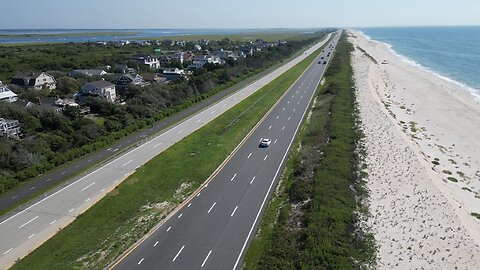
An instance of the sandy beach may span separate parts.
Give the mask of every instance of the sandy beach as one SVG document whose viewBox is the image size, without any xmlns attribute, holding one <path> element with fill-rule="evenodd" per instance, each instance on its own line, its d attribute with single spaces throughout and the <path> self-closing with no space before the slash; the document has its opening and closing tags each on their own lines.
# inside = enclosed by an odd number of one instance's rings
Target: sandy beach
<svg viewBox="0 0 480 270">
<path fill-rule="evenodd" d="M 350 40 L 356 48 L 352 56 L 359 110 L 365 137 L 367 172 L 367 185 L 370 192 L 370 217 L 369 222 L 378 245 L 378 269 L 480 269 L 480 220 L 471 214 L 480 212 L 480 102 L 465 89 L 406 61 L 392 52 L 387 45 L 370 40 L 358 32 L 350 31 Z"/>
</svg>

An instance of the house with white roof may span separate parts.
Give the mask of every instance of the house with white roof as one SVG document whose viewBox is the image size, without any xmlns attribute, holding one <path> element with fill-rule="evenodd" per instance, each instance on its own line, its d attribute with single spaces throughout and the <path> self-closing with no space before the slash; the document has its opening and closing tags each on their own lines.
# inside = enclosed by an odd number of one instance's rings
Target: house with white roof
<svg viewBox="0 0 480 270">
<path fill-rule="evenodd" d="M 5 85 L 1 84 L 0 85 L 0 101 L 13 102 L 17 101 L 18 100 L 18 96 Z"/>
</svg>

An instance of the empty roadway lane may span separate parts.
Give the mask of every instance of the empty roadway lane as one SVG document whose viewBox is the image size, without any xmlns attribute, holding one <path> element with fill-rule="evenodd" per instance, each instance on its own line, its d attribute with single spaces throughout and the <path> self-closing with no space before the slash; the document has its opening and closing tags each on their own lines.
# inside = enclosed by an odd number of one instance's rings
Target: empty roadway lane
<svg viewBox="0 0 480 270">
<path fill-rule="evenodd" d="M 321 56 L 328 60 L 326 49 L 294 84 L 291 88 L 224 165 L 206 186 L 195 194 L 172 216 L 155 231 L 146 237 L 112 267 L 117 269 L 240 269 L 245 250 L 260 221 L 262 212 L 268 201 L 269 197 L 277 182 L 292 143 L 306 113 L 326 67 L 321 60 Z M 271 139 L 271 146 L 264 148 L 258 146 L 263 138 Z M 337 34 L 331 42 L 334 49 L 341 34 Z"/>
</svg>

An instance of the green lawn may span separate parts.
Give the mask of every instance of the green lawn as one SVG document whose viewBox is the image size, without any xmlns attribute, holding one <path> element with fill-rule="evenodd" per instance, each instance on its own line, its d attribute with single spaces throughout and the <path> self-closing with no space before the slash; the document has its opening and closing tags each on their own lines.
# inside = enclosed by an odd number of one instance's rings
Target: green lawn
<svg viewBox="0 0 480 270">
<path fill-rule="evenodd" d="M 318 51 L 266 86 L 201 129 L 184 139 L 150 161 L 89 210 L 78 217 L 75 221 L 15 265 L 12 269 L 77 269 L 81 268 L 102 269 L 121 254 L 136 241 L 145 234 L 188 195 L 198 188 L 223 161 L 245 136 L 309 65 L 320 51 Z"/>
</svg>

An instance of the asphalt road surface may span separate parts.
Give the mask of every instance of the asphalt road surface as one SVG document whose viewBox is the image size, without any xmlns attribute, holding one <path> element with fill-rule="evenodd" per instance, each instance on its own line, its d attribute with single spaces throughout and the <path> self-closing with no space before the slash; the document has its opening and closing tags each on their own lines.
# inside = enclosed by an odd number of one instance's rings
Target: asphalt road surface
<svg viewBox="0 0 480 270">
<path fill-rule="evenodd" d="M 40 190 L 44 190 L 51 186 L 63 181 L 79 173 L 109 157 L 114 156 L 135 144 L 135 143 L 140 142 L 146 138 L 156 134 L 175 123 L 209 106 L 242 88 L 236 85 L 218 93 L 215 95 L 168 118 L 156 124 L 152 127 L 136 132 L 101 150 L 64 166 L 57 170 L 45 174 L 41 176 L 34 181 L 27 183 L 20 188 L 0 196 L 0 210 L 6 209 L 14 205 L 23 200 L 31 197 Z M 264 76 L 271 72 L 274 68 L 272 68 L 253 76 L 253 80 Z M 86 171 L 83 175 L 89 174 Z"/>
<path fill-rule="evenodd" d="M 331 42 L 332 48 L 328 47 L 324 51 L 306 71 L 261 123 L 236 151 L 209 183 L 189 200 L 180 209 L 154 232 L 146 237 L 113 266 L 114 270 L 121 269 L 240 269 L 246 249 L 260 222 L 262 213 L 277 182 L 285 160 L 293 141 L 312 99 L 326 67 L 323 63 L 331 58 L 326 55 L 333 50 L 338 42 L 339 34 Z M 259 142 L 264 138 L 271 138 L 271 146 L 265 148 L 259 147 Z"/>
<path fill-rule="evenodd" d="M 44 198 L 0 222 L 0 269 L 8 268 L 19 258 L 23 257 L 54 235 L 60 229 L 64 227 L 74 220 L 76 216 L 82 213 L 103 197 L 125 179 L 139 167 L 174 144 L 214 119 L 256 91 L 276 78 L 308 56 L 328 41 L 330 34 L 325 40 L 308 49 L 304 53 L 272 72 L 251 84 L 179 123 L 161 134 L 123 154 L 91 172 L 74 180 L 67 186 Z M 276 157 L 270 157 L 269 162 Z M 308 95 L 303 97 L 308 100 Z"/>
</svg>

